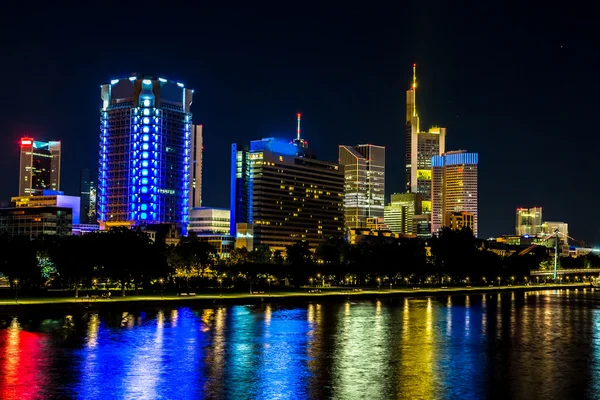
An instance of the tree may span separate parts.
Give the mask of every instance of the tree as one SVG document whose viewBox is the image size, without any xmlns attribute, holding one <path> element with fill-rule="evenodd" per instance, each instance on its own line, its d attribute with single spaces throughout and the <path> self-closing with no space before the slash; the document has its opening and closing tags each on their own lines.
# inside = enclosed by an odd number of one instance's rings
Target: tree
<svg viewBox="0 0 600 400">
<path fill-rule="evenodd" d="M 271 262 L 272 256 L 271 250 L 268 246 L 264 245 L 258 245 L 254 250 L 249 253 L 249 261 L 253 263 L 260 264 L 267 264 Z"/>
</svg>

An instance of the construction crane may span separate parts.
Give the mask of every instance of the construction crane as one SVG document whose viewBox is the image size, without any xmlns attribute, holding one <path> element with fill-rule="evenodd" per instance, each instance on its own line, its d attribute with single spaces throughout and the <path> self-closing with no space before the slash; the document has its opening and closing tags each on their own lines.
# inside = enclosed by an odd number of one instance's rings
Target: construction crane
<svg viewBox="0 0 600 400">
<path fill-rule="evenodd" d="M 541 239 L 542 243 L 553 237 L 557 238 L 556 239 L 555 244 L 554 267 L 553 275 L 553 279 L 557 280 L 557 272 L 559 260 L 559 235 L 565 238 L 565 242 L 568 243 L 568 239 L 575 241 L 577 240 L 563 233 L 556 229 L 553 233 L 548 235 Z M 540 243 L 535 243 L 518 253 L 519 256 L 529 253 L 532 250 L 540 245 Z"/>
</svg>

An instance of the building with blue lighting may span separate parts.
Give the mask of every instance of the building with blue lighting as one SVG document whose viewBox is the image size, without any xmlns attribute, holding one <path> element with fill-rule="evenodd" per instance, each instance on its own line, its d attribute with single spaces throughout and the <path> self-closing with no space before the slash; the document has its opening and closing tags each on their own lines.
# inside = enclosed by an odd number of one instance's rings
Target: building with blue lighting
<svg viewBox="0 0 600 400">
<path fill-rule="evenodd" d="M 249 147 L 243 147 L 233 143 L 231 153 L 231 193 L 230 211 L 231 235 L 236 237 L 237 245 L 253 248 L 260 245 L 268 246 L 272 250 L 285 250 L 286 246 L 305 239 L 313 249 L 328 237 L 343 235 L 344 217 L 344 176 L 343 167 L 337 164 L 316 159 L 315 155 L 299 137 L 291 142 L 273 138 L 252 141 Z"/>
<path fill-rule="evenodd" d="M 467 218 L 472 221 L 471 225 L 474 235 L 478 235 L 478 153 L 471 153 L 460 150 L 447 152 L 440 156 L 433 156 L 431 161 L 432 169 L 432 215 L 431 224 L 432 232 L 437 232 L 443 227 L 453 227 L 456 213 L 463 214 L 463 220 Z"/>
<path fill-rule="evenodd" d="M 102 227 L 159 224 L 176 224 L 184 228 L 187 222 L 190 205 L 190 192 L 193 186 L 192 170 L 196 164 L 191 148 L 192 118 L 190 107 L 192 103 L 193 91 L 182 84 L 162 78 L 142 76 L 133 76 L 128 78 L 112 80 L 109 84 L 101 85 L 102 105 L 100 123 L 100 151 L 97 193 L 97 208 L 98 220 Z"/>
</svg>

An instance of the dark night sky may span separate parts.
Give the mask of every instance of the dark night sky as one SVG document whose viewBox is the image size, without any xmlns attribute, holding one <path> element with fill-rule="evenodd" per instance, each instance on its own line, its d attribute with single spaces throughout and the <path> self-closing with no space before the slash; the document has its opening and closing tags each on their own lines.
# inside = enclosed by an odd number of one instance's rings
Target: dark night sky
<svg viewBox="0 0 600 400">
<path fill-rule="evenodd" d="M 0 199 L 6 200 L 18 190 L 18 139 L 24 135 L 63 142 L 63 190 L 72 195 L 78 191 L 80 168 L 96 169 L 100 98 L 99 84 L 137 72 L 179 80 L 195 90 L 194 121 L 205 126 L 204 205 L 228 207 L 229 144 L 276 135 L 293 137 L 296 112 L 303 112 L 303 135 L 323 159 L 336 160 L 338 144 L 374 143 L 387 146 L 386 195 L 403 189 L 405 91 L 410 84 L 412 63 L 416 61 L 420 87 L 418 95 L 422 128 L 437 125 L 448 127 L 447 149 L 465 149 L 480 153 L 479 233 L 484 237 L 514 232 L 514 215 L 516 206 L 544 206 L 544 219 L 568 221 L 572 237 L 600 245 L 600 210 L 595 204 L 599 174 L 596 162 L 598 146 L 599 41 L 593 14 L 588 10 L 529 8 L 479 4 L 457 9 L 454 2 L 418 2 L 420 5 L 354 9 L 347 6 L 304 5 L 233 9 L 201 8 L 195 3 L 190 8 L 133 10 L 115 8 L 79 10 L 56 7 L 20 13 L 5 8 L 0 18 L 2 95 L 0 99 Z"/>
</svg>

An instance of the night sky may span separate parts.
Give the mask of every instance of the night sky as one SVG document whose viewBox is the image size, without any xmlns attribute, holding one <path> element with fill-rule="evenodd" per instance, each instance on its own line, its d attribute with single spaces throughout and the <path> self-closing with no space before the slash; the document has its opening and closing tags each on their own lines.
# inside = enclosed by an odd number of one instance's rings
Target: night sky
<svg viewBox="0 0 600 400">
<path fill-rule="evenodd" d="M 373 143 L 387 146 L 386 197 L 404 187 L 404 138 L 405 92 L 410 85 L 413 63 L 417 63 L 419 112 L 423 130 L 433 125 L 448 127 L 446 150 L 466 149 L 480 154 L 479 184 L 479 230 L 482 237 L 513 233 L 516 206 L 544 206 L 544 220 L 568 221 L 571 237 L 600 245 L 600 208 L 596 207 L 599 177 L 597 112 L 600 92 L 598 34 L 591 10 L 526 8 L 474 3 L 466 8 L 455 8 L 455 2 L 431 3 L 383 8 L 351 8 L 351 4 L 311 8 L 309 4 L 281 2 L 279 6 L 229 9 L 201 8 L 195 2 L 182 9 L 132 7 L 78 10 L 55 7 L 22 13 L 5 9 L 0 17 L 2 94 L 0 98 L 0 200 L 18 194 L 19 137 L 29 135 L 39 140 L 61 140 L 63 145 L 62 188 L 67 194 L 78 194 L 80 168 L 97 169 L 100 85 L 135 72 L 182 81 L 196 92 L 192 108 L 195 123 L 203 123 L 205 148 L 203 204 L 207 206 L 229 207 L 229 153 L 231 143 L 276 136 L 293 138 L 297 112 L 303 112 L 303 136 L 324 160 L 337 160 L 337 144 Z"/>
</svg>

